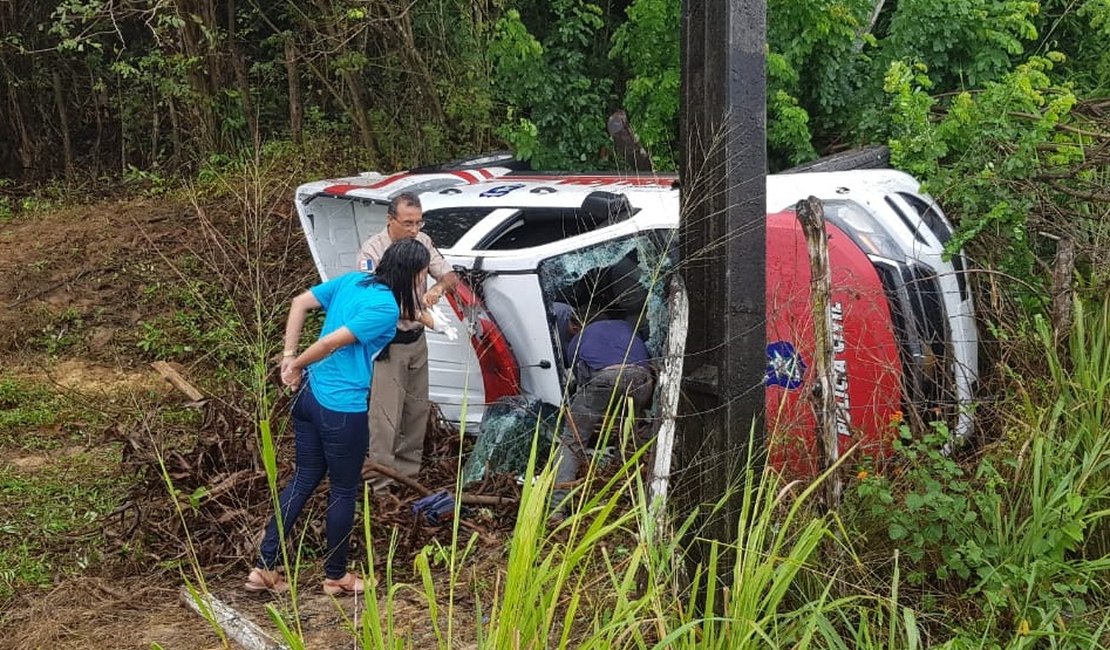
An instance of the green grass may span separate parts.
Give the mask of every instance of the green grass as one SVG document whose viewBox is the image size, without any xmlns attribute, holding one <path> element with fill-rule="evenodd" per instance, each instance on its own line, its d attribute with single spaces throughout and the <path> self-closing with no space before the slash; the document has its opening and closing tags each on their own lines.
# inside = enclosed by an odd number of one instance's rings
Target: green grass
<svg viewBox="0 0 1110 650">
<path fill-rule="evenodd" d="M 1 379 L 0 384 L 0 448 L 10 454 L 13 450 L 36 451 L 47 451 L 57 449 L 69 443 L 85 440 L 84 430 L 103 422 L 105 415 L 63 394 L 59 394 L 46 385 L 32 381 L 8 379 Z"/>
<path fill-rule="evenodd" d="M 946 432 L 939 429 L 937 439 L 905 439 L 902 469 L 888 477 L 868 479 L 883 489 L 846 501 L 845 508 L 868 508 L 873 517 L 822 515 L 808 503 L 817 484 L 786 490 L 771 473 L 750 473 L 736 486 L 742 505 L 735 543 L 710 542 L 705 562 L 693 569 L 684 560 L 690 540 L 698 537 L 690 518 L 656 529 L 635 458 L 614 475 L 579 492 L 577 512 L 553 532 L 544 523 L 552 479 L 532 459 L 513 531 L 499 572 L 468 596 L 477 604 L 475 626 L 459 626 L 454 615 L 456 575 L 473 547 L 473 538 L 456 534 L 455 549 L 429 547 L 415 559 L 416 585 L 399 583 L 392 572 L 377 576 L 375 605 L 352 635 L 355 648 L 376 649 L 410 647 L 396 627 L 396 595 L 414 592 L 423 597 L 440 649 L 462 639 L 482 650 L 514 650 L 518 648 L 656 649 L 811 648 L 910 650 L 921 648 L 1103 648 L 1110 637 L 1110 562 L 1105 551 L 1110 514 L 1110 425 L 1106 397 L 1110 388 L 1110 307 L 1077 308 L 1077 323 L 1068 348 L 1060 353 L 1042 323 L 1039 327 L 1053 377 L 1035 394 L 1017 390 L 1009 397 L 1015 418 L 1006 437 L 961 460 L 939 451 Z M 301 647 L 300 622 L 289 608 L 269 611 L 290 647 Z M 907 541 L 909 533 L 940 525 L 944 534 Z M 435 569 L 449 574 L 445 583 L 436 579 Z"/>
<path fill-rule="evenodd" d="M 102 447 L 92 452 L 47 456 L 45 465 L 23 468 L 12 465 L 0 467 L 0 601 L 9 597 L 18 587 L 50 585 L 55 576 L 79 573 L 98 562 L 103 551 L 100 523 L 117 505 L 125 489 L 118 476 L 118 452 Z"/>
<path fill-rule="evenodd" d="M 0 498 L 0 601 L 9 597 L 20 587 L 48 585 L 56 576 L 79 573 L 98 560 L 103 549 L 99 520 L 114 509 L 127 485 L 119 480 L 118 446 L 87 448 L 89 428 L 102 422 L 105 416 L 42 383 L 8 378 L 0 381 Z"/>
</svg>

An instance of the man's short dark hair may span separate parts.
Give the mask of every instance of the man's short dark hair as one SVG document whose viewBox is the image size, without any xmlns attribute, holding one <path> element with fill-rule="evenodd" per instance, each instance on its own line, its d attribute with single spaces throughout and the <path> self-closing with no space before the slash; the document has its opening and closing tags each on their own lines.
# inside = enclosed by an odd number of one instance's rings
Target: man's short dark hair
<svg viewBox="0 0 1110 650">
<path fill-rule="evenodd" d="M 415 193 L 409 192 L 403 192 L 392 199 L 387 209 L 387 217 L 392 218 L 397 216 L 399 208 L 403 205 L 412 206 L 422 210 L 422 206 L 419 198 Z"/>
</svg>

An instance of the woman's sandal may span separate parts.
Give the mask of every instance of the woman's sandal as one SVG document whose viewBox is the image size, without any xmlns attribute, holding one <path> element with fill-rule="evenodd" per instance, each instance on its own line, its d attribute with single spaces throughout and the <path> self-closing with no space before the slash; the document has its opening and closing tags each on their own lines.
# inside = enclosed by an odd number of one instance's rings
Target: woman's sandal
<svg viewBox="0 0 1110 650">
<path fill-rule="evenodd" d="M 248 576 L 247 580 L 244 584 L 244 589 L 251 592 L 258 593 L 266 592 L 273 593 L 280 593 L 288 590 L 288 585 L 283 578 L 277 571 L 264 569 L 256 567 L 251 570 Z"/>
<path fill-rule="evenodd" d="M 330 596 L 336 596 L 357 595 L 363 593 L 364 589 L 364 585 L 363 580 L 353 573 L 349 572 L 339 579 L 324 578 L 323 589 L 324 593 Z"/>
</svg>

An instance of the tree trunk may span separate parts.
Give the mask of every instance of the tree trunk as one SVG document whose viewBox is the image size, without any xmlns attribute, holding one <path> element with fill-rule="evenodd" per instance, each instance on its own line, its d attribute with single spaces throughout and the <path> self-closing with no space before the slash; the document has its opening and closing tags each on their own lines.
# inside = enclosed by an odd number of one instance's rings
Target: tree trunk
<svg viewBox="0 0 1110 650">
<path fill-rule="evenodd" d="M 168 111 L 171 124 L 171 135 L 172 157 L 173 166 L 177 166 L 180 162 L 182 154 L 181 128 L 175 102 L 173 98 L 168 98 Z"/>
<path fill-rule="evenodd" d="M 285 63 L 288 81 L 289 115 L 291 136 L 294 143 L 300 145 L 303 141 L 303 102 L 299 69 L 297 64 L 296 49 L 290 38 L 285 41 Z"/>
<path fill-rule="evenodd" d="M 24 118 L 21 99 L 9 69 L 6 73 L 10 116 L 9 121 L 12 126 L 14 139 L 17 143 L 16 148 L 21 169 L 21 177 L 25 180 L 29 179 L 34 158 L 33 143 L 30 141 Z"/>
<path fill-rule="evenodd" d="M 160 155 L 160 150 L 161 112 L 158 108 L 158 91 L 156 86 L 150 89 L 154 108 L 151 117 L 150 154 L 146 164 L 149 166 L 155 165 L 159 161 Z"/>
<path fill-rule="evenodd" d="M 441 124 L 446 125 L 447 118 L 439 98 L 434 79 L 430 69 L 415 42 L 410 11 L 406 8 L 401 15 L 393 21 L 406 48 L 406 54 L 410 61 L 413 68 L 418 71 L 424 83 L 424 98 L 430 104 L 435 116 Z"/>
<path fill-rule="evenodd" d="M 213 88 L 220 87 L 215 78 L 219 73 L 218 65 L 215 69 L 205 71 L 206 64 L 209 60 L 208 49 L 204 44 L 204 36 L 200 33 L 193 17 L 203 14 L 203 10 L 195 10 L 190 0 L 177 0 L 176 6 L 181 25 L 178 30 L 180 49 L 183 54 L 194 63 L 190 65 L 186 74 L 191 89 L 194 94 L 193 101 L 189 102 L 189 110 L 192 114 L 197 132 L 197 139 L 202 149 L 221 151 L 212 108 Z M 209 28 L 214 30 L 217 26 L 209 23 Z"/>
<path fill-rule="evenodd" d="M 123 108 L 123 93 L 122 84 L 117 74 L 117 106 L 120 123 L 120 132 L 119 136 L 120 144 L 120 172 L 126 172 L 128 166 L 127 147 L 127 131 L 126 114 Z"/>
<path fill-rule="evenodd" d="M 357 126 L 360 144 L 369 151 L 377 152 L 376 142 L 369 123 L 361 85 L 353 73 L 346 71 L 342 75 L 351 100 L 350 112 Z"/>
<path fill-rule="evenodd" d="M 93 91 L 92 97 L 95 128 L 95 138 L 92 150 L 92 164 L 93 170 L 92 177 L 97 179 L 100 175 L 101 153 L 101 149 L 104 133 L 104 129 L 103 116 L 106 111 L 105 109 L 109 102 L 106 97 L 106 91 L 103 89 L 97 90 L 96 79 L 90 70 L 90 87 Z"/>
<path fill-rule="evenodd" d="M 617 110 L 609 118 L 607 122 L 607 129 L 614 142 L 614 151 L 623 162 L 634 172 L 654 172 L 653 165 L 650 154 L 642 145 L 630 124 L 625 110 Z"/>
<path fill-rule="evenodd" d="M 261 145 L 257 117 L 254 110 L 250 85 L 246 67 L 242 53 L 238 46 L 236 26 L 236 6 L 234 0 L 228 0 L 227 9 L 227 32 L 228 50 L 231 60 L 240 96 L 241 108 L 244 114 L 248 127 L 252 144 L 255 150 L 259 149 Z"/>
<path fill-rule="evenodd" d="M 61 75 L 56 71 L 51 74 L 54 90 L 54 98 L 59 119 L 59 123 L 62 139 L 64 166 L 64 171 L 67 182 L 73 182 L 75 171 L 72 144 L 67 110 L 64 102 Z"/>
<path fill-rule="evenodd" d="M 354 121 L 357 129 L 359 142 L 367 150 L 377 152 L 376 142 L 369 123 L 363 89 L 359 79 L 349 70 L 344 70 L 340 74 L 349 102 L 346 106 L 346 111 Z M 333 21 L 336 11 L 330 2 L 323 0 L 317 0 L 316 5 L 320 10 L 323 17 L 322 22 L 328 41 L 334 49 L 335 56 L 341 56 L 349 51 L 346 39 L 337 33 L 336 27 Z"/>
</svg>

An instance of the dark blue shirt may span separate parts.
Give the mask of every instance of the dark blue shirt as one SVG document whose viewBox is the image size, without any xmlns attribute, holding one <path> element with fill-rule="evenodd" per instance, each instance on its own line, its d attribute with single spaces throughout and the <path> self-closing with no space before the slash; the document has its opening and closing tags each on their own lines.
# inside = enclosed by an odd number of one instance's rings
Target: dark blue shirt
<svg viewBox="0 0 1110 650">
<path fill-rule="evenodd" d="M 644 342 L 633 330 L 630 324 L 623 320 L 601 320 L 591 322 L 578 334 L 573 337 L 565 350 L 568 366 L 573 366 L 575 360 L 586 364 L 589 369 L 595 371 L 611 366 L 621 364 L 649 367 L 649 354 Z"/>
</svg>

